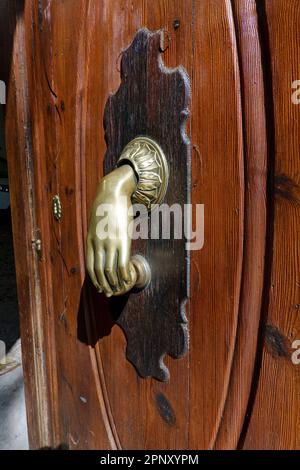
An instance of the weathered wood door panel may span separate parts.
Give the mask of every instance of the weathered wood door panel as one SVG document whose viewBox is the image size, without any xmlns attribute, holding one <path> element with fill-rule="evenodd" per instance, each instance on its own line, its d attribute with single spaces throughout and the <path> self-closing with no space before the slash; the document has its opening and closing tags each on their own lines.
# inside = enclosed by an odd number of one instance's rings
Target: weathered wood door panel
<svg viewBox="0 0 300 470">
<path fill-rule="evenodd" d="M 280 0 L 275 2 L 267 1 L 261 17 L 268 35 L 269 51 L 267 49 L 269 109 L 274 118 L 270 121 L 270 160 L 269 165 L 272 176 L 272 196 L 269 200 L 270 224 L 268 243 L 268 267 L 266 283 L 263 315 L 265 340 L 260 359 L 260 372 L 255 386 L 248 431 L 245 438 L 244 448 L 273 449 L 300 449 L 299 422 L 300 417 L 299 372 L 299 365 L 293 363 L 291 358 L 294 351 L 293 342 L 299 340 L 300 321 L 299 316 L 300 291 L 299 284 L 299 244 L 300 158 L 299 154 L 300 144 L 300 107 L 292 96 L 296 89 L 291 86 L 300 77 L 299 46 L 300 3 L 296 1 L 284 2 Z"/>
<path fill-rule="evenodd" d="M 296 239 L 298 200 L 298 108 L 291 104 L 291 83 L 298 78 L 298 52 L 296 45 L 299 10 L 296 0 L 257 1 L 253 0 L 42 0 L 10 3 L 12 51 L 7 120 L 7 142 L 12 192 L 12 202 L 30 439 L 32 447 L 64 445 L 72 449 L 152 449 L 253 448 L 300 447 L 296 435 L 297 419 L 291 413 L 298 405 L 297 370 L 288 357 L 270 355 L 268 347 L 264 349 L 261 368 L 261 351 L 267 315 L 267 338 L 284 335 L 287 342 L 297 338 L 297 244 Z M 137 30 L 145 26 L 151 30 L 165 29 L 166 43 L 163 59 L 168 68 L 183 65 L 190 76 L 192 100 L 187 130 L 192 142 L 192 203 L 205 204 L 205 244 L 202 250 L 191 253 L 191 296 L 188 308 L 190 335 L 189 353 L 181 360 L 165 359 L 172 378 L 166 383 L 140 378 L 125 356 L 126 338 L 110 316 L 107 301 L 95 292 L 85 273 L 85 242 L 89 214 L 98 182 L 103 174 L 103 161 L 106 148 L 103 125 L 104 106 L 110 93 L 115 92 L 120 82 L 120 54 L 131 42 Z M 52 198 L 59 194 L 62 206 L 62 218 L 57 222 L 53 216 Z M 41 240 L 41 252 L 36 250 L 36 240 Z M 289 410 L 285 415 L 282 394 Z M 286 53 L 285 67 L 280 63 Z"/>
</svg>

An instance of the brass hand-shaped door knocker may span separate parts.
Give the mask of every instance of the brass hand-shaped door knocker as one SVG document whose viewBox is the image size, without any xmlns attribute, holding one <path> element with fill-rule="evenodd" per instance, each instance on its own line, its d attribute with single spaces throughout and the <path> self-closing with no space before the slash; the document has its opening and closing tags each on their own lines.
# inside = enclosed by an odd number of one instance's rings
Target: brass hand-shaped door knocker
<svg viewBox="0 0 300 470">
<path fill-rule="evenodd" d="M 190 86 L 186 71 L 181 67 L 170 69 L 165 67 L 161 56 L 164 49 L 164 32 L 141 29 L 137 33 L 131 45 L 122 53 L 120 86 L 116 92 L 108 97 L 104 114 L 104 124 L 107 149 L 104 161 L 104 177 L 99 183 L 92 209 L 87 240 L 87 270 L 96 290 L 110 298 L 107 303 L 101 302 L 101 310 L 96 313 L 103 321 L 116 322 L 125 332 L 127 343 L 126 355 L 142 377 L 151 377 L 165 381 L 170 375 L 163 359 L 166 354 L 174 358 L 182 357 L 188 349 L 188 330 L 185 309 L 189 288 L 189 254 L 186 249 L 185 238 L 173 234 L 169 236 L 176 217 L 169 212 L 179 207 L 181 215 L 190 199 L 190 143 L 184 127 L 189 115 Z M 169 231 L 164 229 L 164 212 L 169 220 Z M 182 227 L 180 216 L 176 223 Z"/>
<path fill-rule="evenodd" d="M 155 141 L 146 137 L 138 137 L 131 141 L 125 148 L 118 161 L 118 168 L 104 177 L 99 184 L 92 210 L 87 242 L 87 269 L 91 279 L 98 292 L 103 292 L 107 297 L 123 295 L 134 287 L 141 289 L 146 287 L 151 279 L 151 269 L 146 259 L 140 255 L 136 255 L 131 258 L 131 243 L 134 211 L 132 209 L 132 204 L 142 204 L 149 210 L 162 202 L 167 190 L 168 180 L 168 165 L 163 151 Z M 101 222 L 105 216 L 105 226 Z M 109 231 L 103 230 L 108 227 Z"/>
</svg>

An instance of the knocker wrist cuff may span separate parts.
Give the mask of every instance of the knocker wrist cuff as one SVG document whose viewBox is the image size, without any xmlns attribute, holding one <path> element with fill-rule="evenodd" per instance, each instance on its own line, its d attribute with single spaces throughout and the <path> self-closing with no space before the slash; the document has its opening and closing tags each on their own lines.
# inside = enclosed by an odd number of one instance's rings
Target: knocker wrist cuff
<svg viewBox="0 0 300 470">
<path fill-rule="evenodd" d="M 132 203 L 145 205 L 150 212 L 153 205 L 161 204 L 166 194 L 168 183 L 169 173 L 166 158 L 162 149 L 154 140 L 146 137 L 138 137 L 131 141 L 124 149 L 118 161 L 118 167 L 127 163 L 131 165 L 136 174 L 138 181 L 136 189 L 132 196 Z"/>
</svg>

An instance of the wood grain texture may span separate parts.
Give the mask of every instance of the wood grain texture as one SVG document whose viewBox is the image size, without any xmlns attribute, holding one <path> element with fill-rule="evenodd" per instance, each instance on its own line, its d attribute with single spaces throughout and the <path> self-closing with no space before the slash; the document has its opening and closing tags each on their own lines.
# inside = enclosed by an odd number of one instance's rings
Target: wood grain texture
<svg viewBox="0 0 300 470">
<path fill-rule="evenodd" d="M 108 322 L 107 331 L 100 325 L 103 337 L 99 343 L 99 348 L 103 362 L 103 366 L 111 411 L 122 447 L 127 448 L 158 448 L 163 445 L 169 448 L 183 448 L 188 446 L 187 434 L 188 416 L 188 404 L 185 398 L 188 385 L 187 357 L 180 360 L 165 359 L 170 372 L 170 382 L 166 384 L 160 383 L 154 380 L 146 380 L 139 378 L 125 357 L 126 341 L 122 331 L 115 325 Z M 126 40 L 117 34 L 118 38 L 114 44 L 119 46 L 119 52 L 115 55 L 114 60 L 132 41 L 137 29 L 143 25 L 154 31 L 165 27 L 165 19 L 160 16 L 161 12 L 153 17 L 152 13 L 148 11 L 148 3 L 139 1 L 134 3 L 133 11 L 127 8 L 128 19 L 127 17 L 128 36 Z M 134 22 L 133 12 L 141 14 L 137 28 Z M 116 373 L 119 378 L 119 388 L 116 390 L 114 377 Z M 111 22 L 119 8 L 116 4 L 115 9 L 111 11 Z M 108 83 L 105 100 L 110 92 L 115 90 Z M 150 18 L 155 18 L 156 24 L 148 25 L 148 13 Z M 116 67 L 112 65 L 113 74 L 119 78 L 119 73 Z M 129 410 L 129 404 L 133 399 L 137 405 Z M 172 11 L 169 11 L 170 21 L 173 21 Z M 102 311 L 101 318 L 105 318 L 105 311 Z M 166 54 L 163 54 L 162 59 L 166 61 Z M 183 62 L 173 63 L 174 67 Z M 110 28 L 109 23 L 102 28 Z M 126 390 L 126 393 L 120 393 L 120 390 Z M 171 413 L 172 419 L 168 418 Z"/>
<path fill-rule="evenodd" d="M 239 54 L 239 65 L 241 81 L 244 144 L 245 182 L 245 208 L 243 270 L 238 325 L 232 370 L 220 427 L 215 444 L 215 448 L 226 449 L 233 449 L 237 448 L 244 423 L 251 394 L 257 349 L 264 281 L 264 271 L 266 236 L 266 194 L 267 172 L 267 139 L 265 109 L 263 68 L 256 5 L 255 0 L 234 0 L 233 9 Z"/>
<path fill-rule="evenodd" d="M 51 345 L 45 349 L 49 373 L 53 425 L 52 446 L 63 444 L 71 448 L 204 448 L 211 447 L 218 429 L 227 391 L 237 326 L 242 262 L 244 184 L 243 179 L 243 150 L 237 50 L 235 41 L 233 17 L 229 2 L 221 1 L 127 1 L 77 2 L 77 8 L 73 9 L 73 0 L 63 2 L 51 1 L 27 3 L 26 31 L 28 48 L 28 62 L 34 162 L 38 208 L 38 222 L 43 242 L 43 257 L 41 263 L 44 274 L 44 314 L 48 326 L 45 331 Z M 170 382 L 165 384 L 139 378 L 125 358 L 126 340 L 120 328 L 107 320 L 108 302 L 94 294 L 85 278 L 84 263 L 84 242 L 89 211 L 97 184 L 101 176 L 105 147 L 102 119 L 105 102 L 109 94 L 117 89 L 120 80 L 117 59 L 142 24 L 153 30 L 167 28 L 170 41 L 163 58 L 168 67 L 183 64 L 192 79 L 193 104 L 189 128 L 193 137 L 193 202 L 206 204 L 205 247 L 202 252 L 193 253 L 191 284 L 192 298 L 189 309 L 191 324 L 191 354 L 182 360 L 166 359 L 171 375 Z M 64 216 L 59 224 L 52 217 L 52 196 L 60 194 Z M 32 433 L 31 446 L 38 446 L 42 443 Z"/>
<path fill-rule="evenodd" d="M 242 130 L 240 122 L 240 97 L 238 91 L 237 55 L 224 45 L 231 41 L 234 28 L 226 22 L 232 20 L 225 4 L 218 2 L 184 2 L 165 2 L 145 3 L 145 24 L 152 30 L 164 27 L 169 31 L 171 42 L 164 55 L 164 62 L 169 66 L 176 66 L 177 59 L 188 71 L 190 76 L 194 78 L 192 92 L 193 97 L 191 127 L 195 145 L 193 161 L 197 156 L 198 140 L 203 147 L 204 162 L 207 173 L 202 178 L 199 159 L 194 170 L 195 182 L 202 179 L 194 188 L 194 202 L 205 202 L 209 208 L 206 218 L 206 245 L 202 253 L 192 254 L 196 260 L 205 255 L 206 262 L 194 261 L 192 272 L 192 309 L 191 320 L 194 324 L 191 331 L 191 355 L 182 361 L 168 361 L 171 372 L 171 382 L 166 385 L 139 382 L 139 389 L 134 389 L 134 377 L 118 355 L 118 363 L 123 365 L 117 368 L 115 360 L 105 361 L 106 378 L 112 410 L 121 442 L 128 445 L 156 447 L 163 444 L 167 448 L 175 446 L 208 447 L 217 429 L 226 391 L 233 349 L 227 353 L 228 341 L 234 346 L 235 328 L 237 322 L 241 260 L 243 220 L 243 179 Z M 147 410 L 145 417 L 138 416 L 133 409 L 129 414 L 123 397 L 114 393 L 114 377 L 117 373 L 120 383 L 130 384 L 132 397 L 140 397 L 137 408 Z M 163 392 L 176 417 L 176 423 L 173 429 L 156 420 L 156 407 L 153 398 Z M 110 337 L 110 349 L 103 352 L 103 358 L 117 352 L 116 329 Z M 211 214 L 220 214 L 225 210 L 224 218 L 218 225 Z M 200 36 L 201 40 L 199 47 L 201 54 L 195 52 L 196 39 Z M 222 82 L 214 80 L 215 75 L 223 76 L 224 72 L 226 76 Z M 199 292 L 199 272 L 205 287 Z M 212 102 L 221 102 L 221 110 L 211 106 Z M 174 30 L 174 19 L 180 20 L 180 27 Z M 224 126 L 224 122 L 233 122 L 238 126 Z M 229 84 L 224 99 L 224 82 Z M 130 425 L 131 437 L 124 432 Z M 227 201 L 223 197 L 224 186 L 228 197 Z M 219 48 L 213 49 L 217 36 Z M 215 262 L 217 258 L 220 262 L 217 270 Z M 106 344 L 102 340 L 101 346 L 102 352 Z M 139 433 L 140 439 L 135 440 L 135 433 Z M 202 109 L 206 119 L 201 118 Z M 210 206 L 216 204 L 214 212 Z M 219 371 L 216 377 L 216 363 Z M 196 195 L 196 186 L 200 194 Z M 214 133 L 219 139 L 213 138 Z"/>
<path fill-rule="evenodd" d="M 15 244 L 20 302 L 30 439 L 32 447 L 63 445 L 71 449 L 132 449 L 273 448 L 299 448 L 297 426 L 299 422 L 298 369 L 290 363 L 291 342 L 299 336 L 298 222 L 299 198 L 299 108 L 291 103 L 292 82 L 300 78 L 298 34 L 300 13 L 297 0 L 155 0 L 27 0 L 23 13 L 19 3 L 10 2 L 11 27 L 15 30 L 7 123 L 8 156 L 10 164 Z M 184 66 L 191 79 L 192 101 L 187 133 L 192 136 L 192 202 L 205 204 L 205 244 L 203 250 L 191 253 L 191 299 L 187 307 L 190 330 L 190 353 L 180 360 L 166 359 L 171 381 L 165 383 L 142 379 L 126 359 L 126 338 L 110 314 L 108 301 L 95 293 L 85 274 L 84 249 L 89 213 L 103 168 L 106 147 L 102 120 L 107 97 L 120 86 L 120 57 L 140 27 L 166 30 L 166 47 L 162 57 L 167 67 Z M 64 215 L 59 223 L 52 216 L 52 197 L 59 193 Z M 261 358 L 261 343 L 256 350 L 261 309 L 262 323 L 266 325 L 266 342 Z M 38 260 L 31 248 L 32 239 L 39 235 L 42 240 L 42 256 Z M 266 175 L 267 141 L 270 188 L 266 204 Z M 11 5 L 18 5 L 18 16 Z"/>
<path fill-rule="evenodd" d="M 6 46 L 1 49 L 1 78 L 7 83 L 7 99 L 5 124 L 6 130 L 6 143 L 10 184 L 10 202 L 11 206 L 14 240 L 14 252 L 16 260 L 16 273 L 18 284 L 18 298 L 22 341 L 24 376 L 26 394 L 28 427 L 31 431 L 32 442 L 41 443 L 48 446 L 52 441 L 52 426 L 51 399 L 49 391 L 49 383 L 47 375 L 47 363 L 43 361 L 42 354 L 43 347 L 49 347 L 43 328 L 45 319 L 42 314 L 44 310 L 42 299 L 42 278 L 39 271 L 39 262 L 32 244 L 38 232 L 36 213 L 35 185 L 33 171 L 33 159 L 31 125 L 27 83 L 28 77 L 25 42 L 25 22 L 23 6 L 23 2 L 6 2 L 1 4 L 1 43 Z"/>
<path fill-rule="evenodd" d="M 239 309 L 242 267 L 244 219 L 244 172 L 242 116 L 237 48 L 233 14 L 230 2 L 210 1 L 196 2 L 197 7 L 194 11 L 194 65 L 192 79 L 192 119 L 193 163 L 192 169 L 193 179 L 193 203 L 201 202 L 205 204 L 205 244 L 203 250 L 192 253 L 191 335 L 190 362 L 190 392 L 189 396 L 190 408 L 190 447 L 213 448 L 217 433 L 220 426 L 227 393 L 234 352 Z"/>
<path fill-rule="evenodd" d="M 100 386 L 97 387 L 97 375 L 93 373 L 93 365 L 86 367 L 90 362 L 90 349 L 76 342 L 77 334 L 77 313 L 79 309 L 82 283 L 78 257 L 82 260 L 83 246 L 80 242 L 81 218 L 78 217 L 78 207 L 73 201 L 81 202 L 81 193 L 80 188 L 75 192 L 76 179 L 79 159 L 77 151 L 68 152 L 78 141 L 74 135 L 80 129 L 75 124 L 76 112 L 71 112 L 69 118 L 64 121 L 63 108 L 68 112 L 68 100 L 63 107 L 64 85 L 68 90 L 68 98 L 76 97 L 72 104 L 73 109 L 80 97 L 77 93 L 77 80 L 71 80 L 78 75 L 72 76 L 69 84 L 65 79 L 71 66 L 77 69 L 76 50 L 70 55 L 68 48 L 70 42 L 66 41 L 64 33 L 75 40 L 81 29 L 74 31 L 74 23 L 69 23 L 70 30 L 64 29 L 61 35 L 48 33 L 52 29 L 51 16 L 53 12 L 53 22 L 57 27 L 56 15 L 61 13 L 59 7 L 63 9 L 63 15 L 69 14 L 72 4 L 55 4 L 58 9 L 49 10 L 49 3 L 45 4 L 42 17 L 39 16 L 36 2 L 27 2 L 25 12 L 25 44 L 28 48 L 26 57 L 28 74 L 30 134 L 32 139 L 32 159 L 31 166 L 35 181 L 35 196 L 37 204 L 35 211 L 36 223 L 42 242 L 43 251 L 39 266 L 43 290 L 40 295 L 42 304 L 39 312 L 44 338 L 39 342 L 40 353 L 32 352 L 39 366 L 45 365 L 49 382 L 38 389 L 39 396 L 33 401 L 39 411 L 48 392 L 51 398 L 50 402 L 53 408 L 51 412 L 51 421 L 47 421 L 47 413 L 39 412 L 41 423 L 37 426 L 30 427 L 30 439 L 32 447 L 40 447 L 44 445 L 74 447 L 79 445 L 83 448 L 89 444 L 93 447 L 115 445 L 105 426 L 109 422 L 104 412 L 103 397 L 99 394 Z M 52 215 L 52 198 L 54 194 L 60 194 L 65 213 L 61 225 L 55 222 Z M 49 433 L 47 440 L 44 435 L 36 437 L 35 431 L 45 426 Z M 34 324 L 34 337 L 40 332 L 34 317 L 30 317 Z M 68 58 L 61 67 L 59 58 L 64 55 Z M 98 403 L 95 409 L 85 406 L 90 402 Z M 26 80 L 18 80 L 17 85 L 21 88 Z M 77 12 L 81 19 L 84 12 L 83 8 Z M 72 239 L 77 247 L 70 245 L 67 239 Z M 24 369 L 30 374 L 32 363 Z M 85 370 L 85 374 L 79 374 L 79 370 Z M 19 44 L 20 52 L 25 48 Z M 70 362 L 70 356 L 74 357 L 74 362 Z M 19 71 L 19 61 L 15 69 Z M 39 357 L 43 351 L 43 361 Z M 30 397 L 30 387 L 26 393 Z M 36 371 L 37 378 L 41 371 Z M 26 189 L 31 192 L 29 185 Z M 96 383 L 90 387 L 95 379 Z M 87 427 L 83 423 L 90 423 Z M 67 250 L 74 249 L 72 253 Z"/>
<path fill-rule="evenodd" d="M 300 5 L 298 1 L 266 0 L 259 9 L 262 32 L 264 39 L 266 59 L 269 66 L 267 75 L 268 79 L 267 88 L 273 108 L 267 116 L 268 121 L 273 118 L 274 123 L 270 129 L 272 177 L 268 202 L 271 206 L 273 235 L 268 244 L 270 266 L 266 286 L 266 301 L 263 332 L 265 341 L 259 366 L 259 373 L 249 414 L 248 427 L 245 431 L 244 449 L 300 449 L 299 425 L 300 419 L 299 366 L 293 364 L 291 358 L 293 352 L 292 343 L 300 338 L 299 306 L 300 302 L 299 273 L 299 255 L 300 251 L 299 232 L 299 187 L 300 161 L 299 156 L 300 136 L 299 132 L 300 118 L 300 106 L 292 103 L 292 83 L 300 77 L 299 45 Z"/>
</svg>

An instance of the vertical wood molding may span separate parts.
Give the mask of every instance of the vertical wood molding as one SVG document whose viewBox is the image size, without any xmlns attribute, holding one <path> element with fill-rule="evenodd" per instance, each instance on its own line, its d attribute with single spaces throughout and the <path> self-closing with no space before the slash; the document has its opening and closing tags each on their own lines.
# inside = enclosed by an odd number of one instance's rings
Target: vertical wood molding
<svg viewBox="0 0 300 470">
<path fill-rule="evenodd" d="M 242 443 L 244 449 L 261 449 L 294 450 L 300 448 L 299 421 L 300 423 L 299 365 L 292 363 L 293 342 L 300 339 L 300 320 L 299 316 L 300 294 L 299 288 L 300 230 L 300 161 L 299 157 L 300 139 L 300 107 L 292 101 L 292 83 L 300 78 L 300 50 L 299 46 L 300 4 L 298 0 L 264 0 L 257 2 L 261 27 L 261 31 L 265 46 L 268 100 L 270 105 L 267 111 L 267 122 L 270 128 L 270 147 L 269 164 L 270 175 L 268 199 L 271 214 L 270 223 L 272 232 L 268 244 L 268 274 L 265 287 L 264 321 L 261 338 L 259 372 L 244 438 Z"/>
<path fill-rule="evenodd" d="M 29 93 L 28 59 L 26 47 L 31 40 L 31 30 L 28 25 L 31 21 L 31 1 L 23 8 L 23 2 L 11 2 L 9 12 L 12 28 L 10 32 L 13 42 L 8 89 L 6 124 L 6 139 L 9 174 L 14 243 L 22 344 L 25 390 L 30 446 L 34 448 L 52 445 L 52 421 L 49 377 L 47 371 L 48 362 L 44 352 L 49 344 L 45 334 L 45 312 L 42 291 L 40 265 L 37 254 L 33 246 L 33 240 L 40 234 L 36 216 L 36 198 L 33 149 L 32 118 L 29 102 Z"/>
<path fill-rule="evenodd" d="M 239 310 L 243 254 L 244 220 L 244 167 L 242 115 L 239 65 L 233 14 L 230 1 L 207 0 L 199 2 L 194 2 L 193 33 L 193 48 L 194 56 L 192 78 L 192 131 L 193 153 L 192 163 L 193 185 L 193 203 L 205 203 L 205 244 L 202 250 L 192 254 L 191 339 L 190 368 L 190 401 L 189 448 L 213 448 L 222 419 L 234 357 Z"/>
<path fill-rule="evenodd" d="M 235 22 L 239 59 L 242 100 L 244 144 L 245 172 L 245 223 L 243 269 L 238 325 L 235 349 L 229 385 L 222 420 L 214 447 L 218 449 L 235 449 L 238 444 L 245 418 L 253 379 L 261 314 L 261 306 L 264 281 L 264 265 L 266 234 L 266 188 L 267 166 L 267 141 L 265 115 L 264 82 L 258 25 L 255 0 L 232 0 Z"/>
</svg>

